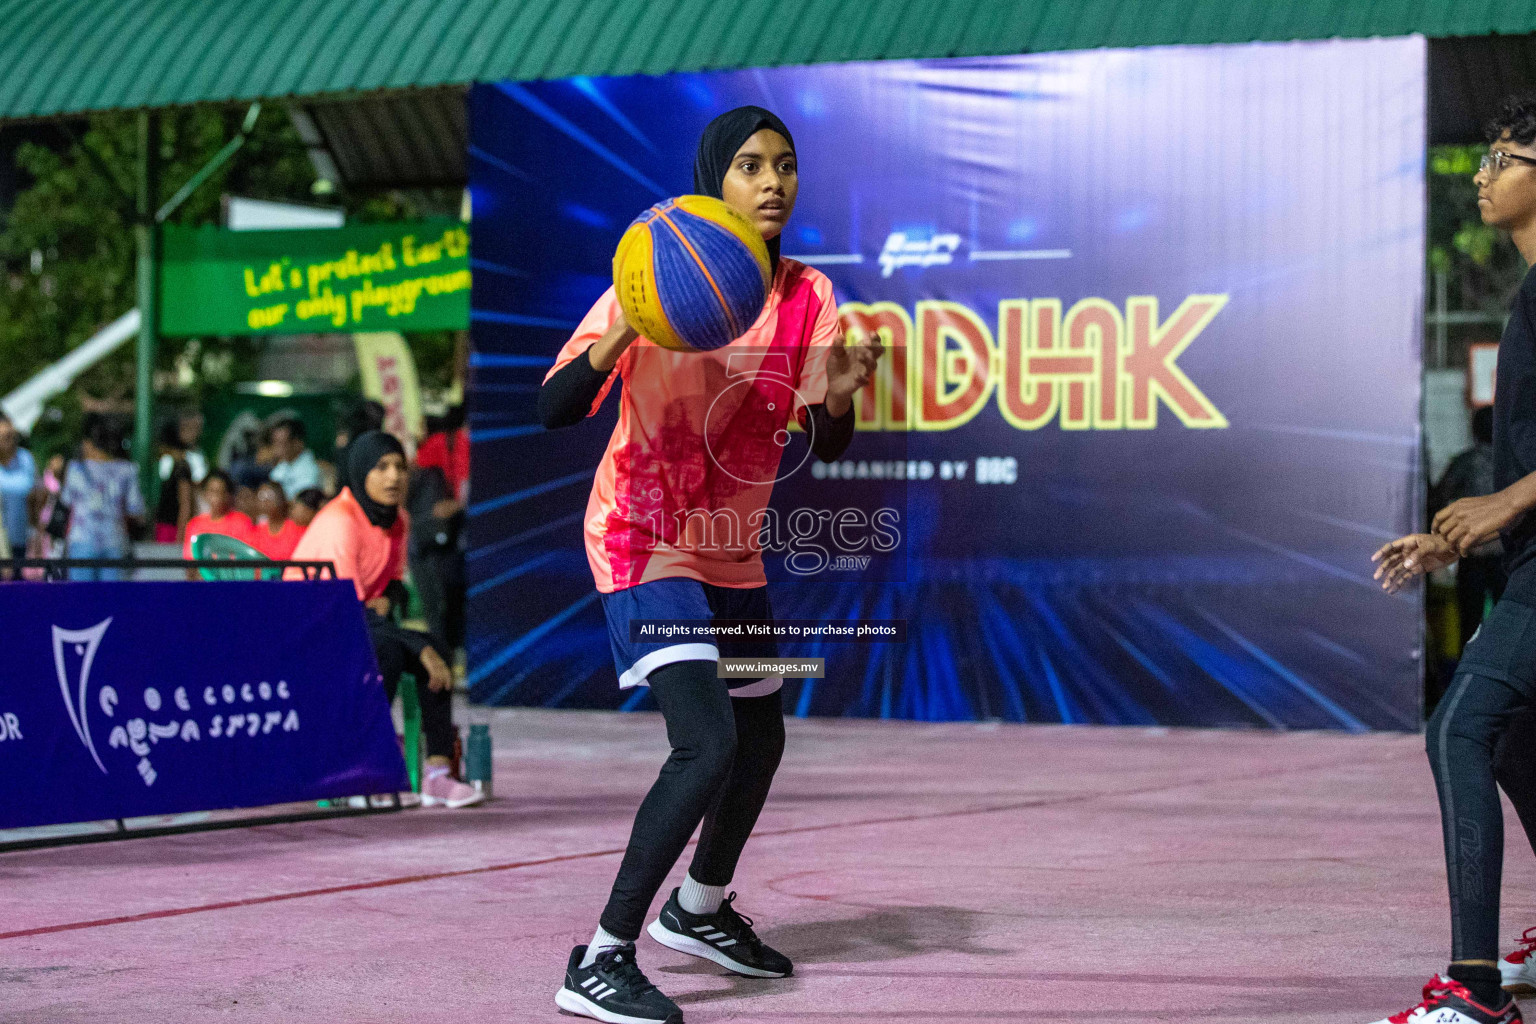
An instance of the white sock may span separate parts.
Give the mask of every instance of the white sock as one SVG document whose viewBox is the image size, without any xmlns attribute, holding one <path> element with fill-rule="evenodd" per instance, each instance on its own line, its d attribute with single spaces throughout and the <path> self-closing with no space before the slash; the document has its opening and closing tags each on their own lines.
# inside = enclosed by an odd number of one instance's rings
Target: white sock
<svg viewBox="0 0 1536 1024">
<path fill-rule="evenodd" d="M 691 914 L 713 914 L 718 911 L 724 896 L 726 886 L 710 886 L 697 882 L 690 874 L 685 877 L 679 893 L 679 903 L 684 910 Z"/>
<path fill-rule="evenodd" d="M 629 943 L 609 933 L 599 925 L 591 941 L 588 945 L 586 953 L 580 967 L 585 968 L 590 967 L 595 961 L 598 955 L 606 949 L 625 946 Z"/>
</svg>

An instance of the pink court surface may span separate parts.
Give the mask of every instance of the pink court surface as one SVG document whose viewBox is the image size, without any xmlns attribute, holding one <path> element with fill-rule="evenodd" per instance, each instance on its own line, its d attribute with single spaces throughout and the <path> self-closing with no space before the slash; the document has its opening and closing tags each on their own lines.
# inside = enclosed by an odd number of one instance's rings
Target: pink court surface
<svg viewBox="0 0 1536 1024">
<path fill-rule="evenodd" d="M 1435 801 L 1420 737 L 793 720 L 785 765 L 734 886 L 765 939 L 797 960 L 796 976 L 780 981 L 743 980 L 641 938 L 641 963 L 693 1022 L 755 1021 L 1366 1022 L 1406 1007 L 1448 952 L 1446 899 Z M 656 715 L 506 711 L 494 713 L 497 800 L 477 810 L 431 810 L 0 854 L 0 1021 L 524 1022 L 565 1020 L 551 1003 L 569 948 L 591 935 L 636 805 L 666 751 Z M 1506 940 L 1536 921 L 1536 862 L 1510 814 L 1504 916 Z"/>
</svg>

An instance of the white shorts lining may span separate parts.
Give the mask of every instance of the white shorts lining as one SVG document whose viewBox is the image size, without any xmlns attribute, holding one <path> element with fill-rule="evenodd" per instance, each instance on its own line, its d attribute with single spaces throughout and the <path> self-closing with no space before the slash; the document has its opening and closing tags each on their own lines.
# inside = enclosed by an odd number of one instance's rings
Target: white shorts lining
<svg viewBox="0 0 1536 1024">
<path fill-rule="evenodd" d="M 669 664 L 686 661 L 707 661 L 718 662 L 720 656 L 716 645 L 707 643 L 687 643 L 668 646 L 646 654 L 621 675 L 619 682 L 621 689 L 628 689 L 648 684 L 648 675 L 659 668 Z"/>
<path fill-rule="evenodd" d="M 783 676 L 775 676 L 753 681 L 746 684 L 729 690 L 729 695 L 734 698 L 749 698 L 769 695 L 781 689 L 784 681 Z"/>
</svg>

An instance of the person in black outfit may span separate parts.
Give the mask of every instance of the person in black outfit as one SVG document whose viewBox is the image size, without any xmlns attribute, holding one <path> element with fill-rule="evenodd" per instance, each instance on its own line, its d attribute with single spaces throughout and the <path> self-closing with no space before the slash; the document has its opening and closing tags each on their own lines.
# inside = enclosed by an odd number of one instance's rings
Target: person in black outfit
<svg viewBox="0 0 1536 1024">
<path fill-rule="evenodd" d="M 1473 445 L 1453 458 L 1431 496 L 1431 517 L 1461 498 L 1488 496 L 1496 491 L 1493 444 L 1493 408 L 1488 406 L 1477 409 L 1472 418 Z M 1481 545 L 1458 562 L 1456 572 L 1459 632 L 1463 648 L 1481 624 L 1489 599 L 1495 604 L 1502 595 L 1506 580 L 1502 565 L 1502 548 L 1496 540 Z"/>
<path fill-rule="evenodd" d="M 196 513 L 194 475 L 187 458 L 187 447 L 182 439 L 179 421 L 168 421 L 163 425 L 160 439 L 162 456 L 171 459 L 169 473 L 162 480 L 156 511 L 156 542 L 180 545 L 184 542 L 186 525 Z"/>
<path fill-rule="evenodd" d="M 1526 274 L 1499 345 L 1493 424 L 1494 493 L 1456 500 L 1434 516 L 1431 533 L 1405 536 L 1376 551 L 1376 577 L 1393 593 L 1415 577 L 1447 565 L 1501 539 L 1508 582 L 1502 596 L 1465 649 L 1450 687 L 1427 725 L 1427 748 L 1440 802 L 1452 917 L 1452 958 L 1445 977 L 1437 975 L 1425 988 L 1424 1017 L 1482 1024 L 1512 1024 L 1522 1019 L 1518 1008 L 1500 988 L 1525 983 L 1523 955 L 1501 967 L 1499 956 L 1499 915 L 1504 833 L 1498 786 L 1502 781 L 1536 848 L 1536 787 L 1530 784 L 1532 712 L 1536 710 L 1536 338 L 1536 336 L 1536 275 Z M 1491 148 L 1475 178 L 1483 222 L 1508 232 L 1527 263 L 1536 262 L 1536 97 L 1510 101 L 1488 129 Z"/>
<path fill-rule="evenodd" d="M 410 515 L 409 561 L 412 579 L 417 589 L 429 631 L 445 643 L 445 656 L 451 663 L 454 651 L 463 646 L 465 633 L 465 553 L 463 547 L 464 507 L 453 495 L 442 470 L 434 466 L 413 470 L 406 505 Z"/>
</svg>

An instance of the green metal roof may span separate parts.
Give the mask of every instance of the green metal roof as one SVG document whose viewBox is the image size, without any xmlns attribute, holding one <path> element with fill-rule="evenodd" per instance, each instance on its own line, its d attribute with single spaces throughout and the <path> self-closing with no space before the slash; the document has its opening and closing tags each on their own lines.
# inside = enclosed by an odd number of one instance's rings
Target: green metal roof
<svg viewBox="0 0 1536 1024">
<path fill-rule="evenodd" d="M 677 71 L 870 59 L 977 55 L 1179 43 L 1210 43 L 1417 34 L 1446 37 L 1536 33 L 1536 3 L 1526 0 L 588 0 L 0 0 L 0 119 L 41 118 L 97 110 L 371 92 L 495 80 Z"/>
</svg>

